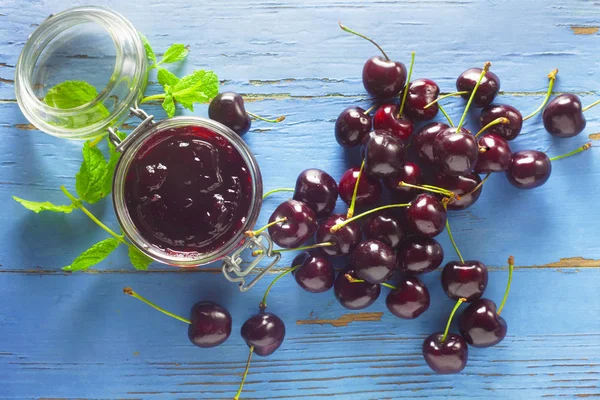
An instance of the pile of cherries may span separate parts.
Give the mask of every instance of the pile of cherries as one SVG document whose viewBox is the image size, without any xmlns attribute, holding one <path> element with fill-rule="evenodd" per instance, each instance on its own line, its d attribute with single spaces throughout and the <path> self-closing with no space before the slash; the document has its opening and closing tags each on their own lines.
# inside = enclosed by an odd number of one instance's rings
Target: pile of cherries
<svg viewBox="0 0 600 400">
<path fill-rule="evenodd" d="M 491 64 L 466 70 L 456 80 L 456 92 L 440 96 L 440 87 L 430 79 L 411 79 L 415 53 L 408 71 L 403 63 L 393 60 L 372 40 L 340 24 L 340 28 L 374 43 L 383 55 L 369 58 L 363 68 L 363 85 L 375 103 L 368 111 L 355 105 L 342 111 L 335 123 L 335 139 L 344 148 L 360 147 L 363 163 L 344 172 L 339 181 L 320 169 L 306 169 L 297 178 L 295 188 L 273 189 L 265 197 L 281 191 L 293 191 L 293 198 L 281 203 L 272 214 L 266 226 L 246 234 L 251 237 L 267 230 L 273 242 L 280 247 L 274 252 L 303 251 L 294 258 L 292 266 L 276 277 L 268 288 L 256 314 L 243 323 L 241 334 L 252 351 L 236 399 L 240 396 L 252 353 L 267 357 L 280 347 L 285 337 L 285 324 L 277 315 L 266 311 L 266 297 L 274 283 L 290 272 L 300 287 L 311 293 L 321 293 L 333 289 L 336 298 L 346 309 L 357 310 L 371 306 L 380 295 L 382 286 L 391 289 L 386 296 L 386 306 L 393 315 L 405 319 L 416 319 L 430 307 L 429 290 L 417 276 L 436 270 L 444 260 L 444 251 L 435 237 L 446 229 L 459 259 L 447 263 L 442 269 L 441 284 L 448 297 L 456 302 L 445 329 L 426 337 L 422 347 L 423 357 L 429 366 L 437 373 L 458 373 L 466 366 L 469 346 L 490 347 L 502 341 L 507 332 L 507 323 L 500 315 L 510 289 L 514 260 L 510 256 L 508 284 L 500 307 L 483 296 L 489 280 L 486 266 L 478 260 L 464 260 L 452 236 L 447 217 L 448 210 L 463 210 L 478 201 L 487 178 L 493 172 L 503 172 L 511 184 L 523 190 L 542 186 L 550 177 L 553 161 L 578 153 L 591 147 L 589 142 L 567 154 L 551 158 L 538 150 L 512 151 L 508 143 L 519 135 L 524 122 L 543 110 L 542 119 L 547 132 L 558 137 L 572 137 L 583 131 L 586 122 L 583 112 L 600 102 L 583 107 L 575 94 L 562 94 L 549 101 L 558 70 L 550 72 L 547 96 L 539 108 L 525 118 L 513 105 L 493 103 L 500 89 L 500 78 L 489 70 Z M 189 323 L 189 340 L 201 347 L 211 347 L 223 343 L 231 334 L 231 317 L 225 309 L 215 303 L 201 302 L 193 306 L 190 320 L 179 319 Z M 250 117 L 245 110 L 242 97 L 234 93 L 222 93 L 210 103 L 209 116 L 242 135 L 250 128 Z M 461 96 L 468 101 L 459 123 L 455 125 L 438 101 L 451 96 Z M 480 108 L 480 129 L 474 133 L 462 126 L 471 108 Z M 459 334 L 449 333 L 452 317 L 463 302 L 469 303 L 459 317 Z M 348 256 L 347 266 L 336 274 L 331 257 Z M 349 205 L 347 214 L 333 214 L 338 196 Z M 391 193 L 390 204 L 368 209 L 381 201 L 384 186 Z M 429 122 L 417 130 L 415 125 L 432 120 L 441 111 L 448 123 Z M 126 293 L 149 302 L 127 288 Z M 356 206 L 367 210 L 354 216 Z"/>
</svg>

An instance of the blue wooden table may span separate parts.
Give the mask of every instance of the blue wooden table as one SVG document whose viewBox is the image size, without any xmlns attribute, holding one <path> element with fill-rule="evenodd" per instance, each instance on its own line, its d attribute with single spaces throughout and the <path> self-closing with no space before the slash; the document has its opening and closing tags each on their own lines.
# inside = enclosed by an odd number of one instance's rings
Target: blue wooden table
<svg viewBox="0 0 600 400">
<path fill-rule="evenodd" d="M 50 14 L 83 1 L 3 0 L 0 9 L 0 134 L 0 398 L 21 399 L 171 399 L 175 398 L 230 399 L 237 389 L 249 350 L 237 332 L 244 320 L 255 312 L 269 278 L 244 295 L 218 273 L 218 264 L 187 271 L 154 264 L 148 272 L 134 272 L 122 248 L 100 266 L 83 273 L 67 274 L 59 270 L 83 250 L 106 235 L 77 210 L 70 215 L 32 214 L 10 199 L 10 195 L 67 204 L 58 186 L 72 187 L 80 162 L 80 143 L 56 139 L 35 130 L 21 114 L 14 97 L 14 65 L 30 32 Z M 341 399 L 440 398 L 532 399 L 550 397 L 600 397 L 600 255 L 599 238 L 600 152 L 595 145 L 589 152 L 556 163 L 549 183 L 534 191 L 520 191 L 509 185 L 503 175 L 491 176 L 476 206 L 450 215 L 456 240 L 466 258 L 479 259 L 491 267 L 487 297 L 500 301 L 506 282 L 506 258 L 513 254 L 517 261 L 512 292 L 503 315 L 509 324 L 508 338 L 492 349 L 471 349 L 468 366 L 460 376 L 437 376 L 425 365 L 419 350 L 425 336 L 442 328 L 453 303 L 442 294 L 438 271 L 423 277 L 432 294 L 432 307 L 414 322 L 397 319 L 388 313 L 383 298 L 362 313 L 342 309 L 331 292 L 314 296 L 300 290 L 291 278 L 281 280 L 270 296 L 268 307 L 285 321 L 288 333 L 281 349 L 269 358 L 254 357 L 243 399 L 273 399 L 337 398 Z M 341 109 L 354 104 L 369 105 L 360 79 L 363 62 L 377 51 L 371 44 L 340 31 L 337 21 L 374 36 L 392 57 L 407 62 L 412 49 L 418 51 L 414 76 L 435 79 L 444 92 L 452 91 L 457 74 L 490 60 L 503 85 L 498 101 L 510 103 L 527 114 L 538 106 L 545 92 L 549 70 L 560 68 L 556 91 L 576 92 L 587 105 L 598 98 L 600 4 L 586 0 L 484 1 L 465 0 L 385 1 L 371 2 L 306 0 L 299 2 L 256 0 L 217 1 L 99 0 L 95 4 L 111 6 L 131 20 L 161 52 L 176 41 L 192 46 L 182 72 L 211 67 L 223 81 L 222 90 L 235 90 L 245 95 L 249 109 L 262 115 L 287 115 L 287 121 L 276 126 L 257 123 L 245 138 L 258 159 L 268 189 L 292 185 L 299 171 L 311 167 L 323 168 L 338 179 L 346 168 L 359 163 L 357 154 L 343 151 L 334 141 L 333 124 Z M 128 285 L 172 311 L 186 316 L 192 303 L 207 298 L 228 307 L 234 317 L 232 337 L 222 346 L 203 351 L 188 342 L 185 326 L 120 293 Z M 587 111 L 588 126 L 580 136 L 565 140 L 552 139 L 544 130 L 539 116 L 525 123 L 523 134 L 512 143 L 513 149 L 539 149 L 556 156 L 600 136 L 600 110 Z M 118 228 L 109 199 L 91 207 L 110 227 Z M 463 110 L 464 101 L 453 98 L 446 108 L 456 119 Z M 280 200 L 275 197 L 266 202 L 259 224 L 263 223 Z M 446 234 L 440 235 L 448 258 L 454 258 Z M 147 111 L 164 118 L 160 105 L 148 105 Z M 206 116 L 206 106 L 200 106 L 194 114 Z M 282 265 L 288 265 L 292 256 L 285 256 Z"/>
</svg>

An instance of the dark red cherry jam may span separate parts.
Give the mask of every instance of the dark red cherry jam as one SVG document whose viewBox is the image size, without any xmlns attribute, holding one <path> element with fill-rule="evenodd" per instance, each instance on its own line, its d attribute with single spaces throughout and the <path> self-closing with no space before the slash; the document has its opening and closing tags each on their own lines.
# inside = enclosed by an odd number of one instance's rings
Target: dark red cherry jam
<svg viewBox="0 0 600 400">
<path fill-rule="evenodd" d="M 129 166 L 124 189 L 126 206 L 131 219 L 142 237 L 158 248 L 166 252 L 191 252 L 205 254 L 218 250 L 243 229 L 252 201 L 253 184 L 248 166 L 236 148 L 225 138 L 203 127 L 185 126 L 160 131 L 144 142 Z"/>
</svg>

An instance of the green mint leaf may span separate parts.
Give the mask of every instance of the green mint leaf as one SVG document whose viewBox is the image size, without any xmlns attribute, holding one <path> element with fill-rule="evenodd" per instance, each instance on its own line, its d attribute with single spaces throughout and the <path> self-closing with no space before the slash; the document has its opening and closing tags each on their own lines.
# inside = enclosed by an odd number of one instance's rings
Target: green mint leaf
<svg viewBox="0 0 600 400">
<path fill-rule="evenodd" d="M 85 81 L 65 81 L 51 88 L 44 98 L 44 102 L 51 107 L 62 109 L 69 109 L 81 106 L 94 100 L 98 95 L 96 88 Z M 102 104 L 98 104 L 85 112 L 81 112 L 74 116 L 63 118 L 62 120 L 53 122 L 55 125 L 67 128 L 79 128 L 88 126 L 101 120 L 110 115 L 109 110 Z"/>
<path fill-rule="evenodd" d="M 66 271 L 78 271 L 85 270 L 101 262 L 118 247 L 121 242 L 115 238 L 109 238 L 95 244 L 81 254 L 69 265 L 61 268 Z"/>
<path fill-rule="evenodd" d="M 175 111 L 176 109 L 172 92 L 171 88 L 169 85 L 165 85 L 165 88 L 166 96 L 162 104 L 163 109 L 165 110 L 168 117 L 170 118 L 174 116 L 175 115 Z"/>
<path fill-rule="evenodd" d="M 173 87 L 173 98 L 183 106 L 193 111 L 193 103 L 205 103 L 210 101 L 210 99 L 216 96 L 218 92 L 219 84 L 218 77 L 211 71 L 197 70 L 179 80 L 179 82 Z"/>
<path fill-rule="evenodd" d="M 149 265 L 153 260 L 144 254 L 139 250 L 133 246 L 129 246 L 128 254 L 131 264 L 138 270 L 147 270 Z"/>
<path fill-rule="evenodd" d="M 73 204 L 69 205 L 56 205 L 49 202 L 38 202 L 30 201 L 14 196 L 12 196 L 13 199 L 23 205 L 27 209 L 38 213 L 42 211 L 48 211 L 66 213 L 70 213 L 76 208 Z"/>
<path fill-rule="evenodd" d="M 162 60 L 158 64 L 168 63 L 172 63 L 180 61 L 186 58 L 189 51 L 184 44 L 173 44 L 167 50 L 164 54 Z"/>
<path fill-rule="evenodd" d="M 166 69 L 164 68 L 159 68 L 158 71 L 157 75 L 159 83 L 163 86 L 163 89 L 167 84 L 171 87 L 173 87 L 179 82 L 179 78 L 175 75 Z"/>
<path fill-rule="evenodd" d="M 106 186 L 105 182 L 108 166 L 103 154 L 96 146 L 90 146 L 90 141 L 85 141 L 83 148 L 83 161 L 79 171 L 76 176 L 76 190 L 80 198 L 87 202 L 92 204 L 103 198 L 108 194 L 105 190 Z"/>
<path fill-rule="evenodd" d="M 146 36 L 142 34 L 142 33 L 138 31 L 144 46 L 146 52 L 147 58 L 151 60 L 152 62 L 151 69 L 156 64 L 157 60 L 156 56 Z"/>
<path fill-rule="evenodd" d="M 103 178 L 103 192 L 105 196 L 109 194 L 112 190 L 113 178 L 116 167 L 121 154 L 120 152 L 116 151 L 116 147 L 111 141 L 108 136 L 107 139 L 109 151 L 109 160 L 107 164 Z M 122 141 L 126 134 L 117 130 L 117 134 Z"/>
</svg>

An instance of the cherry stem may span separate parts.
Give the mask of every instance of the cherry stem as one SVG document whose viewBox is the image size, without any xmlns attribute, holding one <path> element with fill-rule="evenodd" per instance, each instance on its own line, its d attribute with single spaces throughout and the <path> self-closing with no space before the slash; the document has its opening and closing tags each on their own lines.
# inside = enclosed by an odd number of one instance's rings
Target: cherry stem
<svg viewBox="0 0 600 400">
<path fill-rule="evenodd" d="M 298 266 L 291 267 L 278 275 L 269 285 L 266 290 L 263 297 L 261 302 L 259 305 L 260 309 L 264 311 L 266 309 L 267 305 L 267 297 L 271 289 L 277 281 L 286 275 L 298 269 L 302 265 L 296 265 Z"/>
<path fill-rule="evenodd" d="M 438 97 L 433 101 L 424 106 L 424 109 L 426 109 L 439 102 L 441 100 L 450 97 L 460 96 L 464 94 L 468 94 L 468 91 L 456 91 L 458 92 L 454 92 L 443 95 Z"/>
<path fill-rule="evenodd" d="M 308 250 L 318 248 L 334 246 L 336 244 L 332 242 L 322 242 L 324 243 L 319 243 L 295 248 L 283 249 L 272 250 L 272 253 L 280 253 L 284 252 L 297 251 Z M 264 250 L 256 250 L 252 252 L 252 256 L 256 256 L 262 254 Z"/>
<path fill-rule="evenodd" d="M 508 281 L 504 296 L 502 301 L 497 311 L 497 315 L 500 315 L 501 311 L 502 311 L 507 299 L 511 286 L 514 267 L 514 258 L 515 257 L 511 256 L 508 259 L 508 266 L 509 270 Z"/>
<path fill-rule="evenodd" d="M 265 122 L 272 123 L 278 123 L 284 120 L 285 120 L 286 117 L 282 115 L 283 116 L 280 116 L 275 119 L 268 119 L 251 112 L 247 111 L 246 112 L 247 114 L 254 118 Z"/>
<path fill-rule="evenodd" d="M 403 91 L 402 99 L 398 115 L 398 118 L 402 118 L 403 114 L 404 107 L 405 107 L 408 90 L 413 70 L 415 59 L 415 52 L 414 50 L 411 54 L 411 61 L 407 78 L 406 84 Z"/>
<path fill-rule="evenodd" d="M 252 357 L 254 350 L 254 346 L 251 346 L 250 349 L 249 355 L 246 364 L 245 371 L 242 377 L 242 381 L 241 382 L 238 390 L 235 396 L 234 395 L 234 400 L 239 400 L 240 397 L 242 392 L 243 388 L 249 369 L 251 362 Z"/>
<path fill-rule="evenodd" d="M 411 203 L 406 203 L 404 204 L 394 204 L 383 206 L 378 207 L 374 209 L 367 211 L 353 217 L 340 222 L 330 228 L 330 232 L 334 233 L 349 223 L 359 219 L 372 213 L 387 209 L 394 208 L 402 208 L 409 207 Z"/>
<path fill-rule="evenodd" d="M 407 187 L 421 190 L 439 194 L 452 198 L 460 197 L 453 192 L 449 190 L 440 187 L 428 185 L 415 185 L 407 183 L 401 180 L 397 186 L 403 187 Z"/>
<path fill-rule="evenodd" d="M 466 299 L 464 298 L 459 298 L 452 311 L 451 312 L 449 317 L 447 323 L 444 333 L 441 339 L 442 344 L 446 340 L 450 327 L 454 315 L 462 303 L 466 301 Z"/>
<path fill-rule="evenodd" d="M 545 97 L 543 101 L 537 109 L 527 116 L 523 118 L 523 122 L 531 118 L 541 111 L 545 106 L 549 100 L 550 96 L 551 96 L 554 85 L 558 71 L 558 69 L 555 69 L 549 73 L 548 76 L 549 80 L 548 89 Z"/>
<path fill-rule="evenodd" d="M 187 324 L 191 324 L 191 321 L 182 317 L 172 313 L 156 305 L 134 291 L 130 287 L 126 287 L 122 290 L 124 294 L 131 296 L 143 302 L 157 310 L 169 316 Z"/>
<path fill-rule="evenodd" d="M 591 149 L 592 143 L 588 142 L 576 149 L 568 153 L 550 158 L 550 161 L 554 161 L 562 159 L 579 153 L 589 149 L 590 147 Z"/>
<path fill-rule="evenodd" d="M 357 279 L 351 276 L 351 275 L 347 273 L 343 276 L 351 283 L 363 283 L 366 281 L 362 279 Z M 390 284 L 383 282 L 379 285 L 392 289 L 393 290 L 397 290 L 397 287 L 394 286 Z"/>
<path fill-rule="evenodd" d="M 377 107 L 377 104 L 374 104 L 366 110 L 365 109 L 364 114 L 368 115 L 369 113 Z"/>
<path fill-rule="evenodd" d="M 495 119 L 483 127 L 476 133 L 474 137 L 476 138 L 489 128 L 496 125 L 502 124 L 506 124 L 511 123 L 509 119 L 505 117 L 500 117 Z"/>
<path fill-rule="evenodd" d="M 293 188 L 276 188 L 278 189 L 274 189 L 267 192 L 263 195 L 263 200 L 265 199 L 272 194 L 279 192 L 293 192 L 296 190 Z"/>
<path fill-rule="evenodd" d="M 275 220 L 274 221 L 267 224 L 261 228 L 257 230 L 251 231 L 250 230 L 245 232 L 245 235 L 249 237 L 253 237 L 258 235 L 270 227 L 280 223 L 286 222 L 287 221 L 287 217 L 283 217 Z"/>
<path fill-rule="evenodd" d="M 361 177 L 364 169 L 365 162 L 364 158 L 363 160 L 354 186 L 353 193 L 353 195 L 351 201 L 346 217 L 349 218 L 353 217 L 355 209 L 357 194 Z"/>
<path fill-rule="evenodd" d="M 481 188 L 482 186 L 487 180 L 491 175 L 491 173 L 487 173 L 487 174 L 482 181 L 475 186 L 470 192 L 466 193 L 466 195 L 469 195 L 475 192 Z"/>
<path fill-rule="evenodd" d="M 339 21 L 338 22 L 340 28 L 346 32 L 353 34 L 367 40 L 368 41 L 375 45 L 381 52 L 388 62 L 390 59 L 381 47 L 373 40 L 368 37 L 353 30 L 345 26 Z"/>
<path fill-rule="evenodd" d="M 485 62 L 484 66 L 477 82 L 475 86 L 472 91 L 464 111 L 460 121 L 459 122 L 456 129 L 458 133 L 466 118 L 468 111 L 482 80 L 485 75 L 489 70 L 491 66 L 491 62 Z"/>
<path fill-rule="evenodd" d="M 446 219 L 446 229 L 451 242 L 455 250 L 455 251 L 461 262 L 462 263 L 464 263 L 464 260 L 456 244 L 451 231 L 450 226 L 448 219 Z"/>
<path fill-rule="evenodd" d="M 438 105 L 439 111 L 444 115 L 448 122 L 451 127 L 454 127 L 454 124 L 451 118 L 450 117 L 441 105 Z"/>
<path fill-rule="evenodd" d="M 598 100 L 590 104 L 589 105 L 582 108 L 582 112 L 584 112 L 597 105 L 600 104 L 600 100 Z"/>
</svg>

